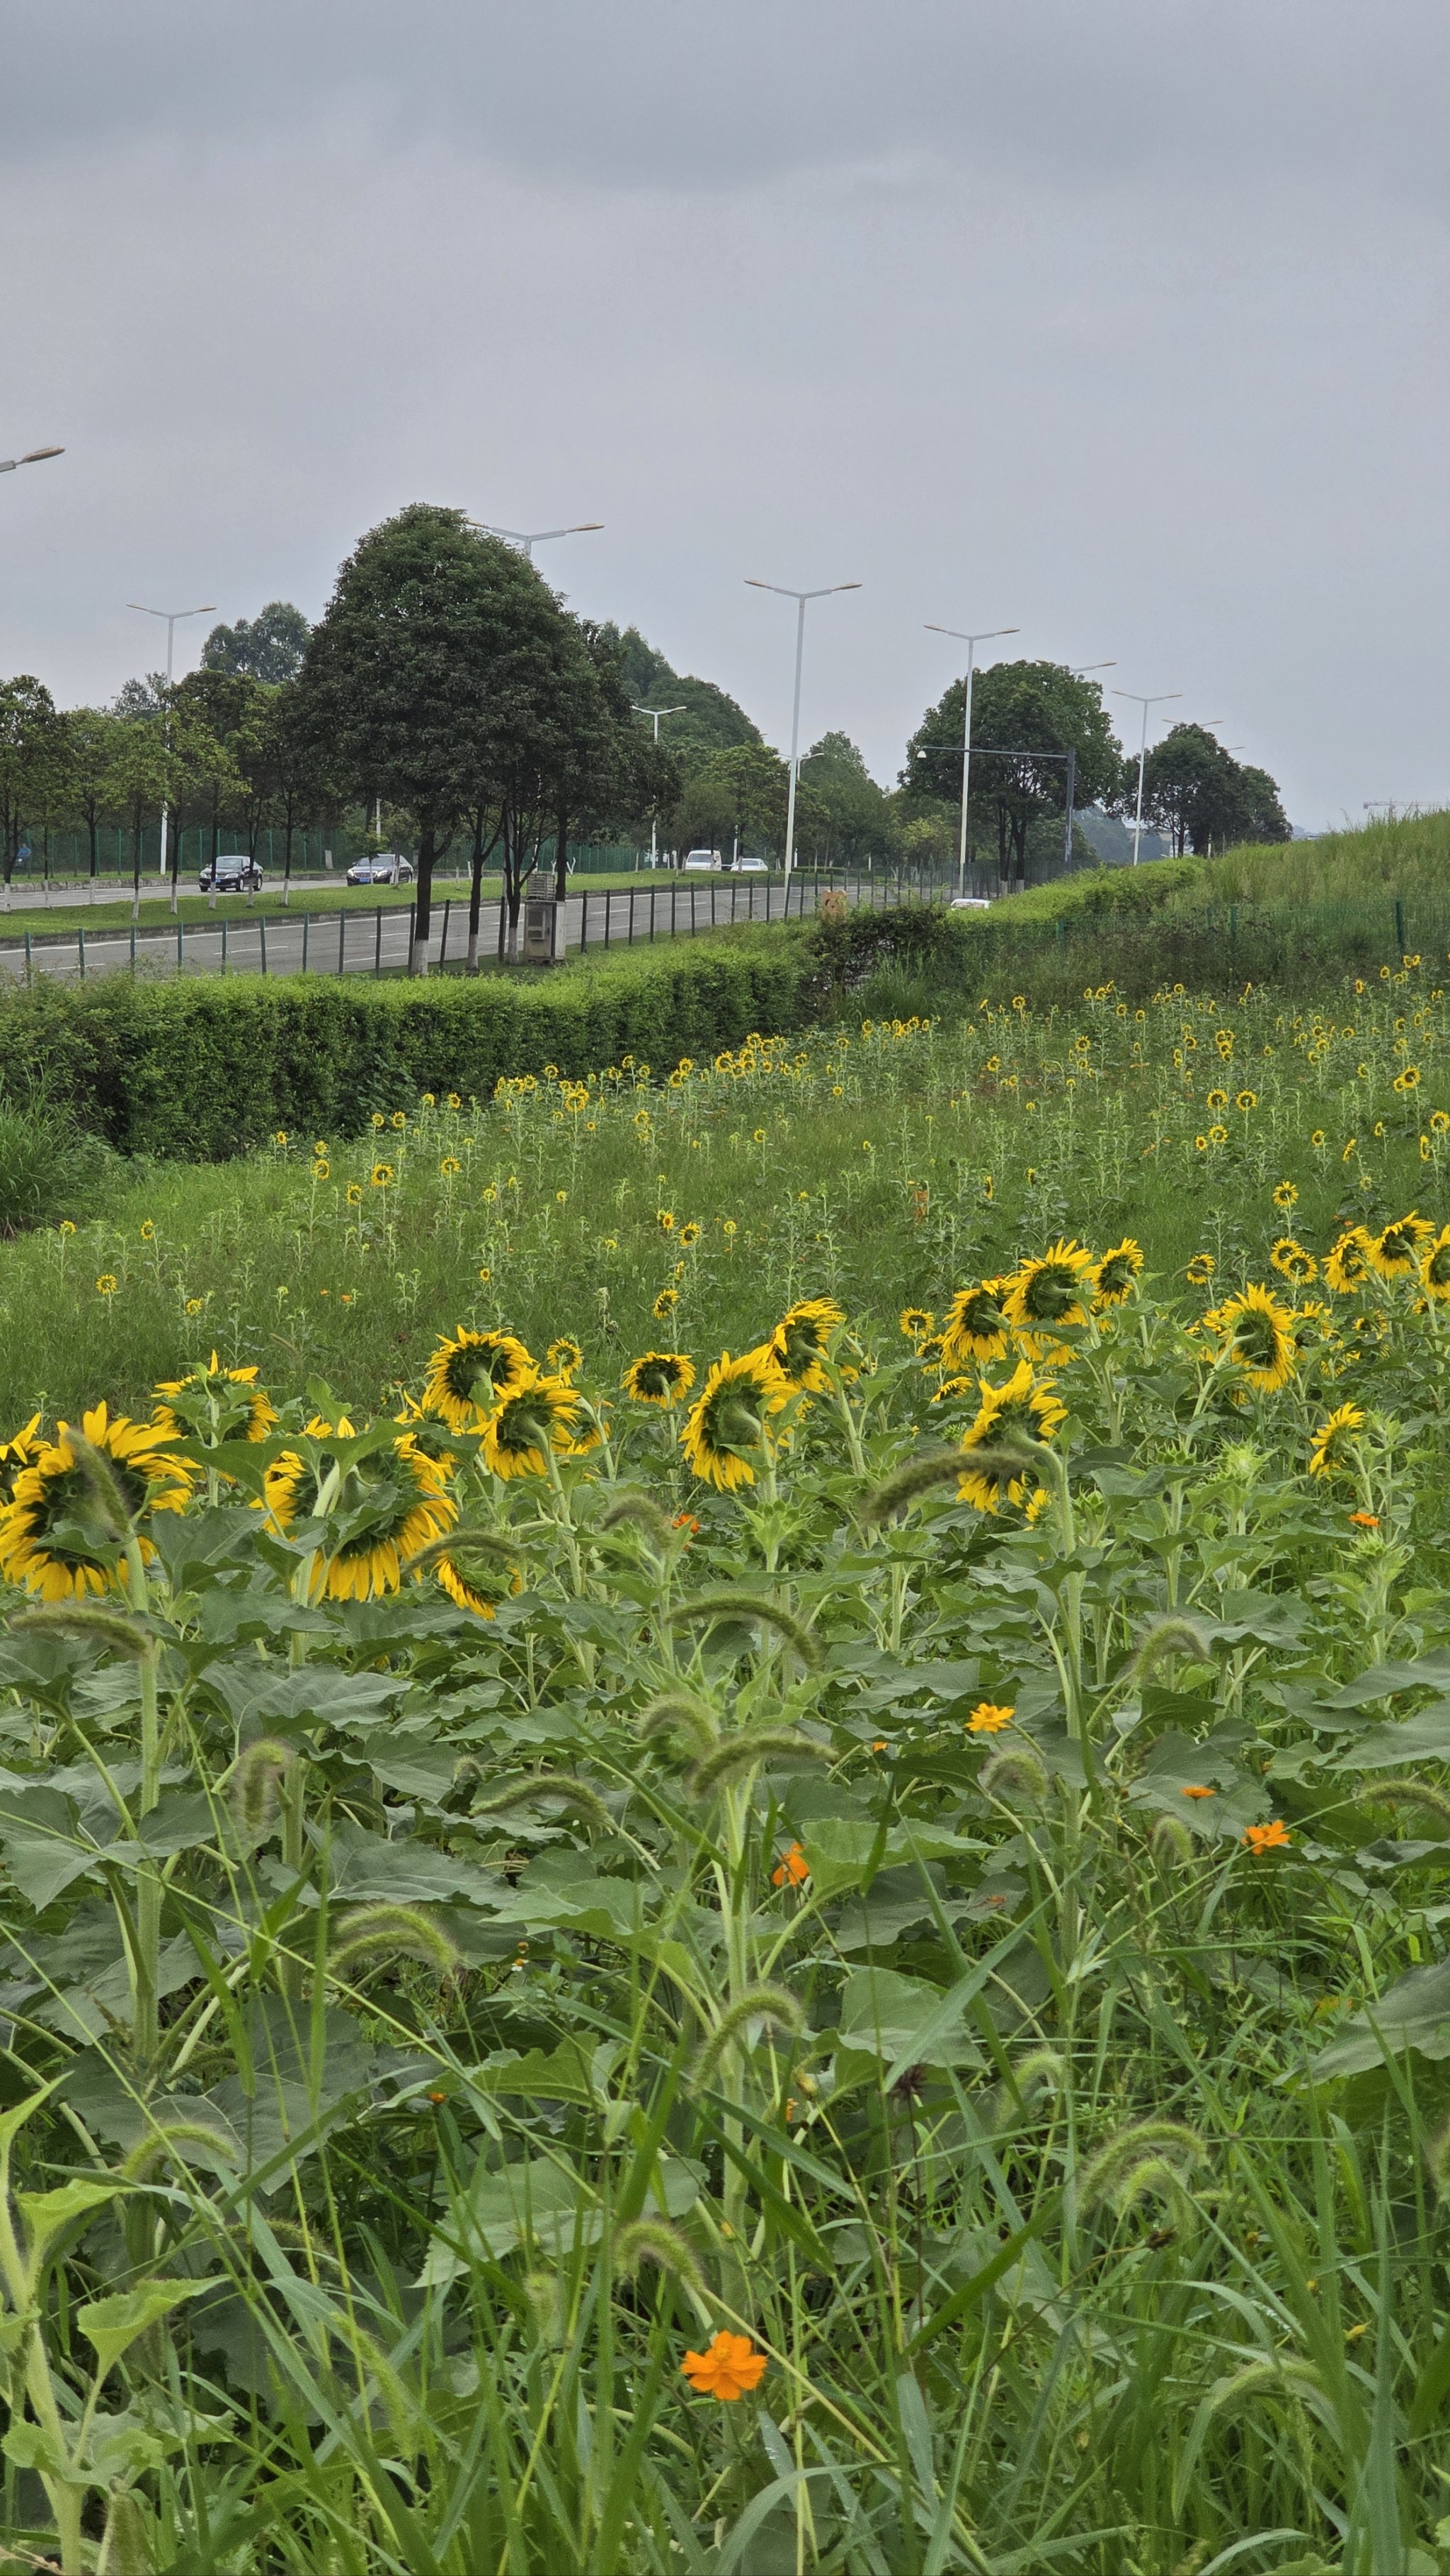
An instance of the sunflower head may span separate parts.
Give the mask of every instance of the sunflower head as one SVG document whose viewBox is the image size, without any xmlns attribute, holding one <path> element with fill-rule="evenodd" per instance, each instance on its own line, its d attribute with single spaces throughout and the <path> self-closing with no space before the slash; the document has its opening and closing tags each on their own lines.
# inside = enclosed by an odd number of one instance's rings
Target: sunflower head
<svg viewBox="0 0 1450 2576">
<path fill-rule="evenodd" d="M 478 1428 L 497 1402 L 534 1374 L 534 1364 L 524 1344 L 514 1336 L 499 1332 L 478 1333 L 460 1325 L 452 1338 L 441 1339 L 428 1364 L 422 1400 L 423 1410 L 439 1416 L 455 1430 Z"/>
<path fill-rule="evenodd" d="M 8 1502 L 12 1497 L 16 1478 L 46 1444 L 39 1437 L 42 1415 L 37 1411 L 28 1423 L 5 1440 L 0 1441 L 0 1503 Z"/>
<path fill-rule="evenodd" d="M 694 1363 L 684 1354 L 649 1351 L 629 1363 L 622 1380 L 623 1391 L 634 1401 L 667 1408 L 679 1403 L 695 1383 Z"/>
<path fill-rule="evenodd" d="M 1002 1301 L 1008 1282 L 995 1276 L 958 1291 L 952 1302 L 941 1339 L 943 1365 L 959 1371 L 971 1361 L 988 1362 L 1005 1356 L 1010 1338 Z"/>
<path fill-rule="evenodd" d="M 1025 1261 L 1008 1287 L 1002 1308 L 1010 1324 L 1030 1331 L 1045 1324 L 1060 1327 L 1086 1324 L 1089 1313 L 1083 1297 L 1092 1291 L 1093 1256 L 1074 1240 L 1059 1240 L 1045 1255 Z"/>
<path fill-rule="evenodd" d="M 760 1445 L 768 1419 L 784 1406 L 792 1390 L 777 1368 L 770 1347 L 763 1345 L 734 1359 L 726 1352 L 711 1368 L 679 1436 L 689 1465 L 698 1478 L 725 1492 L 755 1482 L 755 1469 L 747 1453 Z"/>
<path fill-rule="evenodd" d="M 546 1373 L 556 1376 L 567 1386 L 583 1365 L 583 1349 L 571 1335 L 557 1337 L 548 1347 L 545 1356 Z"/>
<path fill-rule="evenodd" d="M 1421 1285 L 1427 1298 L 1434 1303 L 1450 1302 L 1450 1224 L 1446 1224 L 1425 1246 L 1421 1255 L 1419 1274 Z"/>
<path fill-rule="evenodd" d="M 559 1379 L 531 1369 L 521 1384 L 511 1387 L 484 1423 L 482 1448 L 485 1463 L 499 1477 L 542 1476 L 548 1472 L 549 1454 L 569 1455 L 593 1445 L 600 1435 L 597 1426 L 589 1432 L 580 1395 Z"/>
<path fill-rule="evenodd" d="M 1326 1259 L 1324 1273 L 1327 1284 L 1338 1294 L 1354 1294 L 1363 1284 L 1372 1269 L 1373 1239 L 1363 1226 L 1355 1226 L 1341 1233 Z"/>
<path fill-rule="evenodd" d="M 1330 1413 L 1315 1432 L 1309 1458 L 1309 1472 L 1316 1477 L 1328 1477 L 1344 1472 L 1351 1466 L 1356 1435 L 1364 1428 L 1365 1416 L 1361 1408 L 1347 1402 Z"/>
<path fill-rule="evenodd" d="M 827 1297 L 799 1301 L 790 1308 L 769 1339 L 768 1349 L 779 1374 L 794 1389 L 816 1392 L 827 1383 L 822 1363 L 828 1355 L 831 1334 L 845 1321 L 844 1311 L 834 1299 Z"/>
<path fill-rule="evenodd" d="M 1252 1385 L 1264 1392 L 1274 1392 L 1286 1384 L 1294 1372 L 1296 1353 L 1292 1314 L 1263 1285 L 1250 1285 L 1239 1295 L 1226 1299 L 1215 1312 L 1215 1328 L 1222 1338 L 1223 1356 L 1237 1364 Z"/>
<path fill-rule="evenodd" d="M 1392 1279 L 1411 1276 L 1417 1269 L 1424 1244 L 1432 1238 L 1434 1230 L 1415 1210 L 1390 1224 L 1370 1243 L 1370 1264 L 1381 1277 Z"/>
<path fill-rule="evenodd" d="M 524 1579 L 520 1566 L 498 1562 L 469 1547 L 466 1539 L 431 1558 L 431 1569 L 439 1585 L 457 1607 L 477 1617 L 493 1620 L 500 1599 L 522 1592 Z"/>
<path fill-rule="evenodd" d="M 205 1363 L 197 1361 L 187 1375 L 176 1381 L 163 1381 L 156 1386 L 156 1425 L 172 1437 L 197 1437 L 211 1446 L 239 1438 L 255 1443 L 263 1440 L 278 1418 L 265 1390 L 257 1386 L 258 1368 L 222 1369 L 215 1349 Z"/>
<path fill-rule="evenodd" d="M 1192 1257 L 1186 1269 L 1185 1276 L 1191 1285 L 1200 1286 L 1205 1285 L 1212 1279 L 1216 1266 L 1214 1257 L 1205 1251 Z"/>
<path fill-rule="evenodd" d="M 901 1333 L 917 1345 L 934 1332 L 935 1316 L 930 1310 L 908 1307 L 902 1311 L 898 1319 L 898 1326 Z"/>
<path fill-rule="evenodd" d="M 1101 1257 L 1092 1274 L 1094 1291 L 1093 1302 L 1094 1311 L 1123 1304 L 1133 1291 L 1144 1264 L 1144 1254 L 1139 1244 L 1133 1238 L 1126 1238 Z"/>
<path fill-rule="evenodd" d="M 398 1591 L 406 1561 L 447 1533 L 459 1511 L 441 1461 L 426 1454 L 411 1431 L 402 1431 L 386 1448 L 355 1459 L 337 1474 L 338 1456 L 319 1445 L 310 1457 L 284 1450 L 265 1472 L 264 1503 L 273 1525 L 285 1536 L 299 1523 L 317 1518 L 319 1503 L 326 1499 L 325 1530 L 312 1558 L 312 1595 L 359 1601 Z M 306 1427 L 315 1443 L 354 1438 L 354 1427 L 346 1416 L 333 1423 L 314 1416 Z"/>
<path fill-rule="evenodd" d="M 82 1599 L 118 1586 L 119 1542 L 69 1425 L 60 1423 L 54 1442 L 36 1446 L 15 1476 L 11 1500 L 0 1513 L 0 1574 L 51 1601 Z M 83 1415 L 81 1429 L 85 1443 L 104 1457 L 134 1526 L 158 1510 L 181 1511 L 188 1505 L 196 1472 L 187 1462 L 167 1454 L 172 1434 L 156 1426 L 136 1423 L 101 1404 Z M 155 1552 L 142 1526 L 139 1540 L 145 1556 Z"/>
<path fill-rule="evenodd" d="M 1030 1362 L 1025 1359 L 1000 1387 L 979 1380 L 982 1403 L 962 1442 L 967 1463 L 958 1489 L 960 1497 L 982 1513 L 995 1513 L 1003 1498 L 1016 1505 L 1026 1498 L 1030 1469 L 1024 1460 L 1024 1475 L 1015 1478 L 1002 1470 L 972 1469 L 969 1459 L 974 1448 L 1011 1446 L 1015 1441 L 1040 1444 L 1050 1440 L 1066 1418 L 1066 1408 L 1056 1394 L 1053 1379 L 1038 1377 Z"/>
<path fill-rule="evenodd" d="M 1270 1263 L 1281 1275 L 1297 1284 L 1310 1285 L 1318 1276 L 1318 1261 L 1292 1235 L 1277 1239 L 1270 1252 Z"/>
</svg>

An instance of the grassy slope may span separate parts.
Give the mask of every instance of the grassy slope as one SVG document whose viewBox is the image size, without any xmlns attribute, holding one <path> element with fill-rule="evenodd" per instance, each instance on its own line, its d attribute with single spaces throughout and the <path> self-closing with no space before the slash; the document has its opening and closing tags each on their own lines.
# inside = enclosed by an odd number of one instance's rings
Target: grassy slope
<svg viewBox="0 0 1450 2576">
<path fill-rule="evenodd" d="M 1308 841 L 1238 847 L 1213 860 L 1164 859 L 1133 869 L 1102 868 L 1082 871 L 996 903 L 985 917 L 997 926 L 1152 912 L 1170 906 L 1179 911 L 1228 902 L 1303 906 L 1369 904 L 1386 896 L 1442 900 L 1450 877 L 1450 812 L 1434 812 L 1393 821 L 1378 821 Z"/>
</svg>

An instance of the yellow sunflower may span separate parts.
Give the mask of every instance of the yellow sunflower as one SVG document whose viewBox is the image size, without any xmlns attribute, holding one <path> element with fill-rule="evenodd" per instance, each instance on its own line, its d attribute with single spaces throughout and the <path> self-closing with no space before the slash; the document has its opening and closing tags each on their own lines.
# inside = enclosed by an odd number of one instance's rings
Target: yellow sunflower
<svg viewBox="0 0 1450 2576">
<path fill-rule="evenodd" d="M 1089 1318 L 1084 1296 L 1092 1293 L 1093 1258 L 1086 1248 L 1071 1240 L 1059 1240 L 1045 1255 L 1025 1261 L 1007 1287 L 1002 1309 L 1009 1323 L 1020 1330 L 1034 1331 L 1046 1324 L 1058 1328 L 1085 1324 Z"/>
<path fill-rule="evenodd" d="M 1144 1254 L 1139 1244 L 1132 1238 L 1125 1238 L 1100 1258 L 1092 1274 L 1094 1290 L 1093 1303 L 1094 1311 L 1125 1303 L 1132 1292 L 1144 1264 Z"/>
<path fill-rule="evenodd" d="M 1324 1274 L 1327 1285 L 1337 1294 L 1352 1295 L 1361 1287 L 1371 1271 L 1373 1239 L 1363 1226 L 1355 1226 L 1341 1233 L 1325 1261 Z"/>
<path fill-rule="evenodd" d="M 206 1363 L 197 1365 L 180 1380 L 160 1382 L 153 1391 L 159 1400 L 155 1416 L 157 1427 L 173 1437 L 198 1436 L 213 1444 L 238 1437 L 253 1443 L 262 1441 L 278 1419 L 266 1391 L 257 1385 L 258 1368 L 222 1369 L 215 1349 Z"/>
<path fill-rule="evenodd" d="M 457 1607 L 487 1621 L 494 1619 L 499 1599 L 522 1592 L 524 1579 L 522 1569 L 512 1565 L 505 1567 L 470 1553 L 466 1540 L 433 1560 L 431 1569 L 443 1590 Z"/>
<path fill-rule="evenodd" d="M 942 1365 L 958 1371 L 971 1361 L 990 1362 L 1005 1356 L 1010 1343 L 1002 1301 L 1009 1282 L 1001 1276 L 985 1279 L 955 1294 L 941 1338 Z"/>
<path fill-rule="evenodd" d="M 1353 1461 L 1346 1453 L 1352 1449 L 1355 1435 L 1364 1427 L 1365 1417 L 1362 1408 L 1348 1402 L 1330 1413 L 1314 1434 L 1308 1463 L 1310 1475 L 1325 1477 L 1348 1471 Z"/>
<path fill-rule="evenodd" d="M 1446 1224 L 1425 1246 L 1421 1256 L 1419 1272 L 1420 1283 L 1427 1298 L 1436 1303 L 1450 1302 L 1450 1224 Z"/>
<path fill-rule="evenodd" d="M 313 1597 L 363 1600 L 398 1591 L 405 1561 L 444 1535 L 457 1519 L 458 1509 L 442 1462 L 425 1454 L 412 1432 L 404 1431 L 385 1449 L 365 1456 L 342 1469 L 327 1509 L 325 1536 L 318 1548 L 312 1579 Z M 275 1528 L 285 1535 L 298 1523 L 311 1520 L 339 1462 L 323 1448 L 313 1463 L 292 1450 L 282 1452 L 264 1474 L 264 1504 Z M 353 1426 L 345 1415 L 333 1423 L 314 1416 L 306 1427 L 316 1441 L 353 1438 Z"/>
<path fill-rule="evenodd" d="M 1187 1265 L 1185 1276 L 1189 1283 L 1196 1286 L 1206 1285 L 1213 1276 L 1216 1266 L 1214 1257 L 1205 1251 L 1194 1256 Z"/>
<path fill-rule="evenodd" d="M 680 1402 L 693 1386 L 696 1373 L 692 1361 L 684 1354 L 649 1351 L 630 1362 L 621 1381 L 624 1392 L 634 1401 L 668 1408 Z"/>
<path fill-rule="evenodd" d="M 827 1384 L 822 1362 L 828 1355 L 830 1335 L 845 1321 L 844 1310 L 833 1298 L 823 1297 L 799 1301 L 792 1305 L 771 1336 L 767 1348 L 780 1375 L 793 1390 L 818 1391 Z"/>
<path fill-rule="evenodd" d="M 1283 1276 L 1298 1284 L 1311 1285 L 1318 1275 L 1318 1261 L 1293 1236 L 1284 1236 L 1275 1241 L 1270 1253 L 1270 1264 Z"/>
<path fill-rule="evenodd" d="M 1370 1244 L 1370 1261 L 1373 1268 L 1381 1277 L 1392 1279 L 1411 1276 L 1418 1267 L 1423 1247 L 1433 1236 L 1434 1228 L 1412 1210 L 1408 1215 L 1387 1225 Z"/>
<path fill-rule="evenodd" d="M 533 1374 L 535 1364 L 523 1343 L 512 1335 L 499 1332 L 477 1333 L 459 1324 L 452 1339 L 441 1339 L 427 1366 L 422 1400 L 423 1410 L 441 1416 L 455 1431 L 480 1427 L 487 1412 Z"/>
<path fill-rule="evenodd" d="M 1224 1300 L 1211 1320 L 1223 1343 L 1223 1356 L 1232 1360 L 1256 1388 L 1269 1393 L 1283 1387 L 1293 1374 L 1296 1358 L 1292 1313 L 1262 1285 L 1249 1285 L 1241 1294 Z"/>
<path fill-rule="evenodd" d="M 734 1359 L 726 1352 L 711 1368 L 679 1437 L 694 1475 L 724 1492 L 755 1482 L 755 1467 L 743 1453 L 760 1445 L 767 1419 L 782 1408 L 792 1391 L 776 1365 L 770 1347 L 763 1345 Z"/>
<path fill-rule="evenodd" d="M 898 1319 L 898 1328 L 902 1334 L 916 1344 L 933 1333 L 935 1325 L 935 1314 L 929 1310 L 908 1307 L 901 1312 Z"/>
<path fill-rule="evenodd" d="M 25 1426 L 0 1443 L 0 1502 L 7 1502 L 12 1498 L 15 1482 L 19 1474 L 46 1444 L 38 1437 L 42 1416 L 37 1411 Z"/>
<path fill-rule="evenodd" d="M 97 1522 L 89 1481 L 80 1467 L 69 1425 L 60 1423 L 54 1441 L 38 1448 L 16 1475 L 12 1499 L 0 1514 L 0 1574 L 50 1601 L 64 1601 L 121 1588 L 117 1551 Z M 172 1433 L 118 1415 L 111 1419 L 104 1403 L 82 1415 L 83 1438 L 107 1458 L 134 1520 L 146 1511 L 186 1509 L 196 1471 L 187 1462 L 166 1455 Z M 145 1557 L 155 1552 L 144 1533 L 140 1542 Z"/>
<path fill-rule="evenodd" d="M 583 1364 L 583 1349 L 571 1335 L 557 1337 L 548 1347 L 545 1356 L 545 1372 L 556 1376 L 568 1386 Z"/>
<path fill-rule="evenodd" d="M 1038 1378 L 1030 1362 L 1023 1359 L 1009 1379 L 996 1388 L 984 1379 L 978 1381 L 983 1402 L 961 1445 L 969 1459 L 972 1450 L 1011 1441 L 1014 1434 L 1037 1443 L 1050 1440 L 1066 1418 L 1066 1408 L 1056 1394 L 1052 1378 Z M 996 1471 L 971 1469 L 968 1464 L 958 1489 L 960 1498 L 982 1513 L 995 1513 L 1002 1498 L 1020 1504 L 1028 1493 L 1026 1476 L 1006 1479 Z"/>
<path fill-rule="evenodd" d="M 546 1475 L 549 1454 L 575 1455 L 596 1444 L 601 1435 L 597 1422 L 585 1414 L 581 1395 L 561 1380 L 531 1369 L 522 1383 L 510 1389 L 484 1423 L 482 1449 L 485 1464 L 501 1478 Z"/>
</svg>

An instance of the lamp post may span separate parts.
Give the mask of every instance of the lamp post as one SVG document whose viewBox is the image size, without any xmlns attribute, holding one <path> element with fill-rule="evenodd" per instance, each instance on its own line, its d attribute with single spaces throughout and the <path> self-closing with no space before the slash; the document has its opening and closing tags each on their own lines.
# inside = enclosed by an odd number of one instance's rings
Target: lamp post
<svg viewBox="0 0 1450 2576">
<path fill-rule="evenodd" d="M 660 719 L 686 710 L 682 706 L 659 709 L 643 706 L 636 702 L 631 702 L 633 710 L 652 718 L 654 746 L 658 748 Z M 657 814 L 652 811 L 650 865 L 653 872 L 657 865 Z"/>
<path fill-rule="evenodd" d="M 965 689 L 962 771 L 962 800 L 958 879 L 958 896 L 964 895 L 968 839 L 968 810 L 975 645 L 980 641 L 993 640 L 1019 633 L 1021 629 L 987 630 L 969 634 L 927 622 L 927 631 L 938 632 L 967 642 L 969 647 Z"/>
<path fill-rule="evenodd" d="M 1139 704 L 1143 710 L 1133 844 L 1132 864 L 1136 867 L 1139 863 L 1148 713 L 1152 705 L 1178 699 L 1182 693 L 1161 693 L 1153 697 L 1146 697 L 1114 687 L 1113 692 Z"/>
<path fill-rule="evenodd" d="M 535 543 L 548 541 L 575 533 L 597 532 L 605 523 L 576 523 L 567 527 L 531 532 L 514 531 L 492 524 L 470 519 L 467 524 L 484 532 L 492 534 L 518 545 L 530 560 Z"/>
<path fill-rule="evenodd" d="M 810 600 L 858 589 L 863 585 L 856 581 L 803 591 L 745 576 L 747 585 L 792 598 L 797 602 L 797 632 L 793 708 L 784 865 L 787 897 L 793 857 L 798 774 L 798 740 L 806 605 Z"/>
<path fill-rule="evenodd" d="M 215 613 L 214 603 L 180 612 L 164 612 L 131 601 L 127 606 L 134 611 L 163 619 L 167 625 L 167 643 L 166 666 L 167 700 L 164 718 L 166 748 L 169 754 L 169 705 L 173 671 L 174 628 L 177 622 L 196 615 Z M 164 794 L 161 813 L 159 876 L 163 883 L 168 873 L 169 799 Z M 177 895 L 173 887 L 172 911 L 177 910 Z"/>
<path fill-rule="evenodd" d="M 1117 666 L 1116 659 L 1111 659 L 1094 664 L 1082 666 L 1070 666 L 1073 676 L 1085 676 L 1095 671 Z"/>
<path fill-rule="evenodd" d="M 0 474 L 16 470 L 20 466 L 49 459 L 63 454 L 65 450 L 60 446 L 46 446 L 27 452 L 19 457 L 0 461 Z"/>
</svg>

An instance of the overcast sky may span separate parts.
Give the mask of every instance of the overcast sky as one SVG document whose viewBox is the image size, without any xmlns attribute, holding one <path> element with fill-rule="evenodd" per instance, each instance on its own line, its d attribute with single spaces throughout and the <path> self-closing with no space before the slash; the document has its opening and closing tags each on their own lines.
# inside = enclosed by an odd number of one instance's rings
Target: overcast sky
<svg viewBox="0 0 1450 2576">
<path fill-rule="evenodd" d="M 580 611 L 636 624 L 679 666 L 722 681 L 781 744 L 789 727 L 794 612 L 743 581 L 865 586 L 810 611 L 803 731 L 845 726 L 887 780 L 921 711 L 961 665 L 925 624 L 1022 629 L 1006 651 L 1117 665 L 1104 682 L 1165 693 L 1278 776 L 1295 822 L 1318 827 L 1379 798 L 1450 802 L 1450 547 L 1446 526 L 1450 12 L 1432 0 L 582 0 L 4 0 L 0 456 L 55 440 L 66 457 L 0 479 L 0 669 L 38 671 L 62 701 L 103 697 L 161 655 L 127 599 L 247 616 L 278 595 L 316 616 L 356 535 L 409 500 L 441 501 L 520 529 L 597 518 L 605 529 L 541 550 L 540 562 Z M 210 618 L 178 632 L 188 668 Z M 1136 748 L 1137 711 L 1111 700 Z"/>
</svg>

